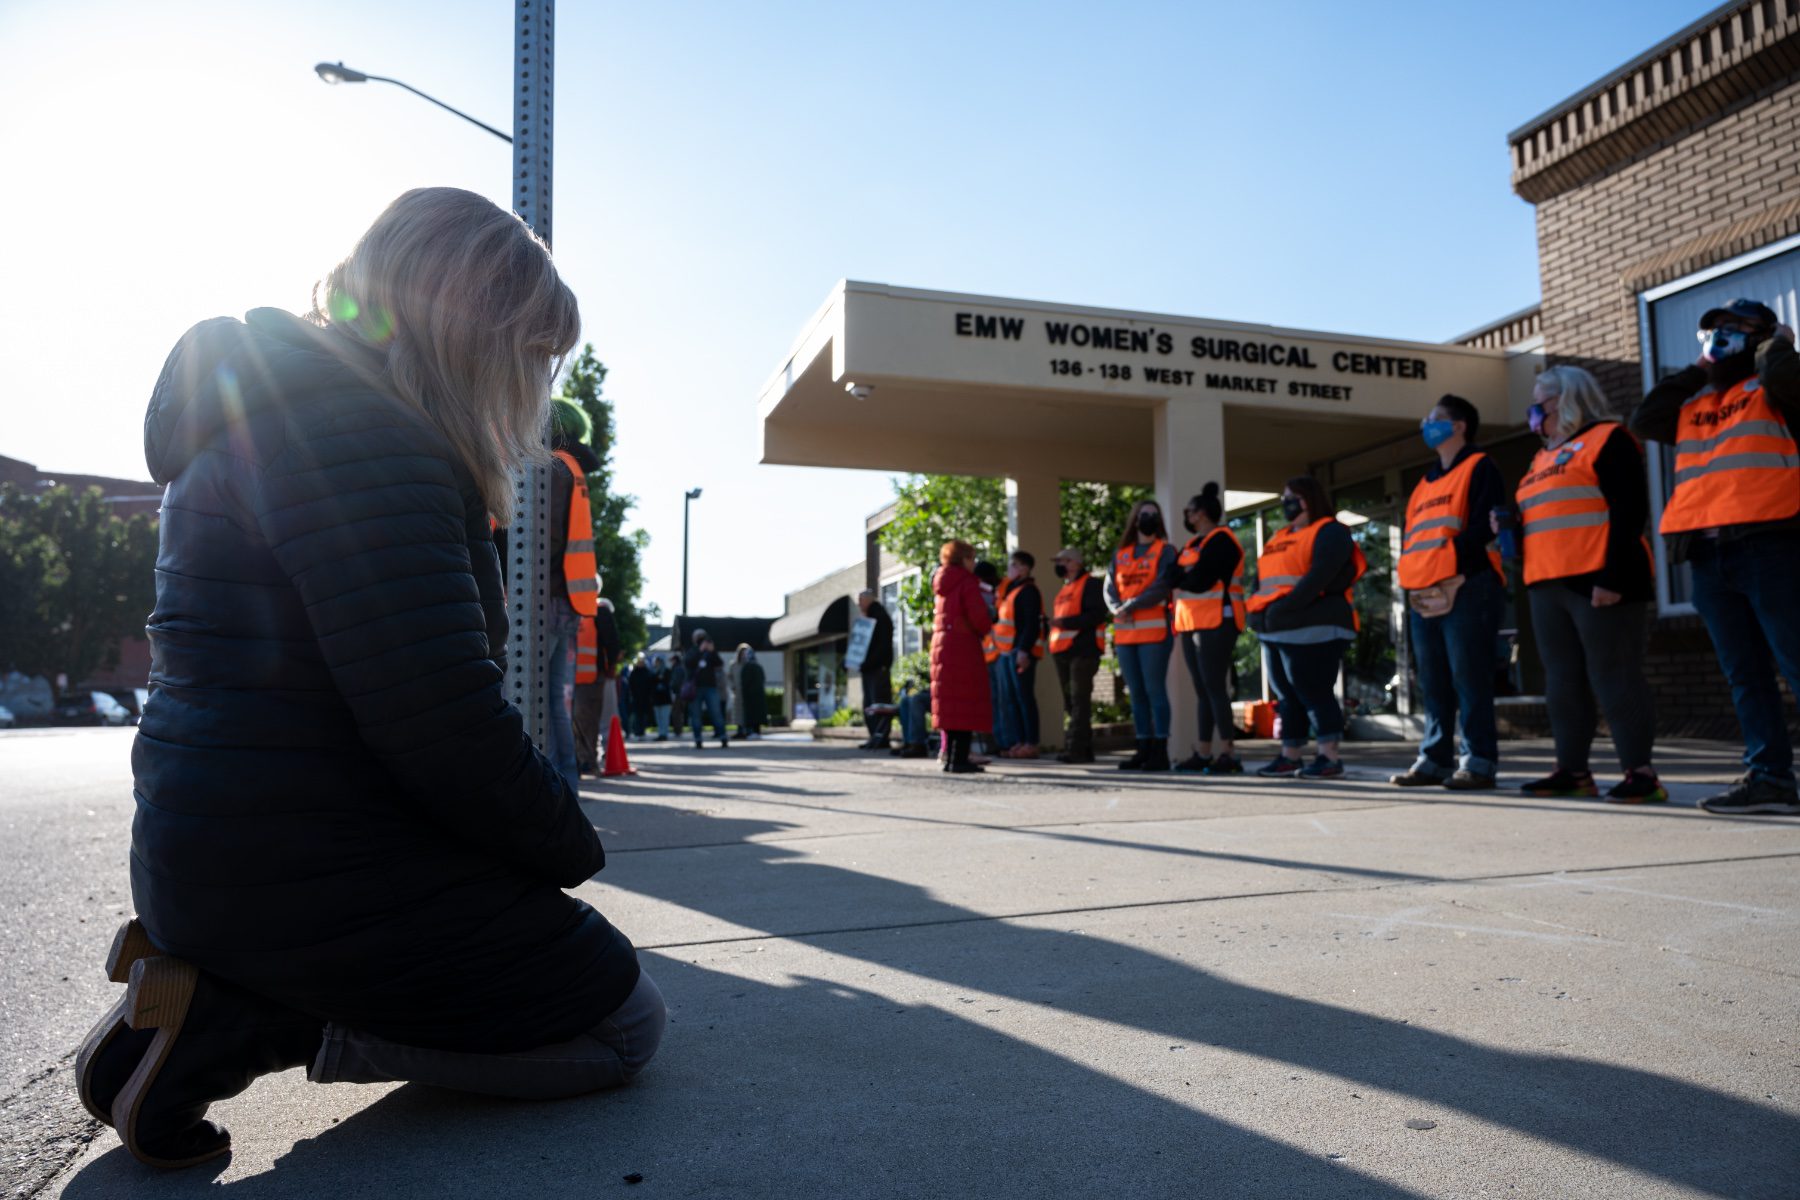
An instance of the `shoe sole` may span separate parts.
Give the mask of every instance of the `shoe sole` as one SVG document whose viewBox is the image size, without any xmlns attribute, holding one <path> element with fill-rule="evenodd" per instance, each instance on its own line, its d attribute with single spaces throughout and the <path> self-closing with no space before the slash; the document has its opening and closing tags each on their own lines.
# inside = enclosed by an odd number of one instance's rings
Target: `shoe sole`
<svg viewBox="0 0 1800 1200">
<path fill-rule="evenodd" d="M 1606 803 L 1617 805 L 1636 805 L 1666 803 L 1669 798 L 1665 789 L 1659 789 L 1655 792 L 1641 797 L 1606 797 Z"/>
<path fill-rule="evenodd" d="M 178 1159 L 163 1158 L 147 1150 L 137 1138 L 137 1120 L 143 1103 L 181 1032 L 198 983 L 198 970 L 191 964 L 165 956 L 143 959 L 131 967 L 125 1007 L 127 1025 L 136 1030 L 155 1030 L 150 1046 L 113 1105 L 114 1126 L 129 1152 L 144 1164 L 167 1170 L 197 1165 L 230 1152 L 229 1133 L 220 1144 L 195 1155 Z"/>
<path fill-rule="evenodd" d="M 1530 798 L 1549 799 L 1580 798 L 1597 798 L 1600 794 L 1597 788 L 1586 790 L 1552 791 L 1534 791 L 1521 788 L 1520 794 Z"/>
<path fill-rule="evenodd" d="M 1784 801 L 1780 802 L 1764 802 L 1740 806 L 1711 808 L 1702 803 L 1700 807 L 1704 811 L 1717 815 L 1800 815 L 1800 804 Z"/>
<path fill-rule="evenodd" d="M 91 1029 L 79 1047 L 75 1064 L 79 1100 L 85 1110 L 95 1119 L 106 1125 L 112 1125 L 112 1114 L 99 1106 L 94 1096 L 91 1077 L 93 1064 L 117 1036 L 126 1028 L 128 994 L 118 1001 Z M 115 935 L 106 960 L 107 978 L 116 983 L 128 983 L 132 966 L 137 962 L 160 954 L 140 922 L 134 917 L 121 924 Z"/>
</svg>

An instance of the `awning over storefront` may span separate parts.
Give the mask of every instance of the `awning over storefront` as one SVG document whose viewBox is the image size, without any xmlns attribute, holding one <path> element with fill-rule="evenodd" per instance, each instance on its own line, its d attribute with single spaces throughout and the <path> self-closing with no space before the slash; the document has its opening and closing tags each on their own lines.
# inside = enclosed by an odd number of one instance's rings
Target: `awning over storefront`
<svg viewBox="0 0 1800 1200">
<path fill-rule="evenodd" d="M 852 598 L 847 594 L 822 604 L 777 619 L 770 628 L 769 641 L 775 647 L 780 648 L 823 638 L 848 636 Z"/>
</svg>

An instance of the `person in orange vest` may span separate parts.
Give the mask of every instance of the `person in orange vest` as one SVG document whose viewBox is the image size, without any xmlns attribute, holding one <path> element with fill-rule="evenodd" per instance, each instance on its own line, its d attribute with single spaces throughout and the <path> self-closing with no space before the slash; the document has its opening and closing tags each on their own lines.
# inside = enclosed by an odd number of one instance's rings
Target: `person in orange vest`
<svg viewBox="0 0 1800 1200">
<path fill-rule="evenodd" d="M 1184 508 L 1185 523 L 1192 536 L 1176 560 L 1172 585 L 1174 630 L 1196 692 L 1200 749 L 1177 766 L 1176 770 L 1221 775 L 1242 773 L 1244 767 L 1234 752 L 1234 721 L 1228 683 L 1237 643 L 1247 615 L 1243 578 L 1245 555 L 1234 534 L 1221 524 L 1223 513 L 1220 485 L 1209 482 Z"/>
<path fill-rule="evenodd" d="M 1606 795 L 1611 803 L 1650 803 L 1668 799 L 1651 763 L 1654 740 L 1654 711 L 1643 666 L 1654 590 L 1653 563 L 1643 533 L 1650 511 L 1642 449 L 1617 417 L 1594 376 L 1577 366 L 1556 366 L 1537 376 L 1528 420 L 1544 443 L 1516 490 L 1523 572 L 1535 641 L 1545 669 L 1547 706 L 1556 748 L 1556 769 L 1546 778 L 1524 785 L 1524 794 L 1541 797 L 1598 796 L 1588 760 L 1597 725 L 1595 697 L 1606 717 L 1625 778 Z"/>
<path fill-rule="evenodd" d="M 1346 721 L 1336 691 L 1346 649 L 1360 628 L 1353 597 L 1354 584 L 1366 573 L 1367 561 L 1347 526 L 1336 520 L 1334 507 L 1324 486 L 1310 475 L 1287 480 L 1280 500 L 1288 524 L 1266 542 L 1257 564 L 1257 587 L 1245 602 L 1251 625 L 1263 642 L 1265 668 L 1278 701 L 1281 748 L 1275 759 L 1257 771 L 1258 776 L 1333 779 L 1345 775 L 1339 749 Z M 1310 734 L 1317 738 L 1318 752 L 1311 764 L 1301 754 Z"/>
<path fill-rule="evenodd" d="M 1058 678 L 1068 719 L 1067 749 L 1057 756 L 1059 762 L 1071 764 L 1094 763 L 1091 722 L 1093 683 L 1106 648 L 1104 628 L 1109 619 L 1102 581 L 1088 573 L 1082 551 L 1067 546 L 1054 557 L 1053 571 L 1062 582 L 1055 599 L 1046 641 Z"/>
<path fill-rule="evenodd" d="M 1167 673 L 1172 647 L 1167 577 L 1178 554 L 1169 543 L 1160 505 L 1154 500 L 1145 500 L 1136 505 L 1122 533 L 1105 584 L 1105 597 L 1112 615 L 1114 648 L 1129 694 L 1137 743 L 1136 753 L 1118 766 L 1120 770 L 1169 771 L 1168 743 L 1170 716 Z"/>
<path fill-rule="evenodd" d="M 990 709 L 989 729 L 975 731 L 985 734 L 986 751 L 998 756 L 1008 756 L 1018 743 L 1016 707 L 1008 698 L 1006 673 L 1009 668 L 1004 662 L 991 623 L 997 620 L 1000 594 L 1005 581 L 992 562 L 983 559 L 975 562 L 973 569 L 981 597 L 988 608 L 991 627 L 982 635 L 981 648 L 987 678 Z M 972 759 L 981 766 L 991 760 L 977 755 Z"/>
<path fill-rule="evenodd" d="M 1697 363 L 1659 383 L 1631 415 L 1632 432 L 1675 448 L 1673 486 L 1660 523 L 1669 562 L 1690 564 L 1692 599 L 1714 643 L 1746 741 L 1744 779 L 1701 803 L 1709 812 L 1800 815 L 1792 750 L 1776 670 L 1800 693 L 1800 448 L 1793 433 L 1800 421 L 1800 357 L 1796 356 L 1793 331 L 1761 302 L 1739 298 L 1700 317 L 1701 355 Z"/>
<path fill-rule="evenodd" d="M 1011 555 L 1007 572 L 996 592 L 996 618 L 991 634 L 1001 665 L 1002 701 L 1013 708 L 1011 726 L 1016 732 L 1016 743 L 1003 755 L 1014 758 L 1031 759 L 1039 758 L 1041 733 L 1035 681 L 1038 662 L 1045 652 L 1043 600 L 1041 592 L 1032 575 L 1036 558 L 1022 548 Z"/>
<path fill-rule="evenodd" d="M 563 547 L 560 555 L 552 555 L 548 574 L 550 658 L 549 679 L 549 757 L 573 790 L 578 786 L 580 766 L 573 716 L 581 627 L 598 612 L 598 585 L 593 543 L 593 526 L 585 474 L 598 467 L 598 460 L 586 443 L 591 437 L 591 422 L 578 404 L 559 398 L 552 403 L 552 453 L 557 462 L 551 466 L 551 514 L 550 545 Z"/>
<path fill-rule="evenodd" d="M 1410 603 L 1408 633 L 1425 709 L 1425 732 L 1414 765 L 1389 781 L 1401 787 L 1444 786 L 1458 791 L 1494 788 L 1500 758 L 1494 700 L 1498 633 L 1505 603 L 1505 581 L 1490 522 L 1493 510 L 1506 508 L 1506 488 L 1496 464 L 1475 444 L 1480 424 L 1479 413 L 1467 399 L 1447 393 L 1421 422 L 1421 437 L 1437 456 L 1409 497 L 1397 575 Z M 1460 718 L 1463 735 L 1459 746 L 1455 735 Z"/>
</svg>

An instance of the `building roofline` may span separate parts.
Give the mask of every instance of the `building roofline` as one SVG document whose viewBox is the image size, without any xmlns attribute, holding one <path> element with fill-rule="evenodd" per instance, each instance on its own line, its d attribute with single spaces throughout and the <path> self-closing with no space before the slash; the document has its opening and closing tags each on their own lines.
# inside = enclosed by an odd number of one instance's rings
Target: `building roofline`
<svg viewBox="0 0 1800 1200">
<path fill-rule="evenodd" d="M 1504 327 L 1541 313 L 1542 306 L 1541 302 L 1535 302 L 1516 311 L 1486 323 L 1447 340 L 1452 343 L 1467 344 Z"/>
</svg>

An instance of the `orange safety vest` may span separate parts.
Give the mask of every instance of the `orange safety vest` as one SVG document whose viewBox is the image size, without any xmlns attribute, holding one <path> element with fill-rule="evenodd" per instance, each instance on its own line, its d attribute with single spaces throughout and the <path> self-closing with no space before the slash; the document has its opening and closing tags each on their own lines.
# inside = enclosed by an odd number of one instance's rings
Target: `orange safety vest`
<svg viewBox="0 0 1800 1200">
<path fill-rule="evenodd" d="M 1015 616 L 1016 599 L 1021 587 L 1013 585 L 1012 581 L 1003 579 L 997 593 L 997 615 L 991 633 L 997 655 L 1011 655 L 1017 638 Z M 1039 636 L 1033 647 L 1033 658 L 1041 658 L 1044 653 L 1044 638 L 1040 627 Z"/>
<path fill-rule="evenodd" d="M 1333 517 L 1322 521 L 1314 521 L 1297 533 L 1290 527 L 1281 528 L 1266 543 L 1259 558 L 1257 587 L 1247 600 L 1246 606 L 1251 613 L 1260 612 L 1281 597 L 1289 594 L 1310 568 L 1314 544 L 1321 529 L 1330 524 L 1339 524 Z M 1344 598 L 1351 603 L 1354 630 L 1360 630 L 1360 614 L 1355 611 L 1353 596 L 1355 584 L 1367 573 L 1367 560 L 1360 546 L 1353 543 L 1353 561 L 1356 569 L 1350 587 L 1345 589 Z"/>
<path fill-rule="evenodd" d="M 1113 567 L 1113 578 L 1121 600 L 1130 600 L 1150 587 L 1155 581 L 1162 554 L 1168 543 L 1159 538 L 1152 541 L 1141 557 L 1133 555 L 1134 546 L 1128 546 L 1116 552 Z M 1169 605 L 1165 602 L 1154 606 L 1136 610 L 1121 619 L 1116 619 L 1113 626 L 1114 645 L 1154 644 L 1169 638 Z"/>
<path fill-rule="evenodd" d="M 1459 574 L 1454 539 L 1472 519 L 1487 522 L 1488 514 L 1470 514 L 1468 510 L 1472 476 L 1476 466 L 1487 458 L 1484 452 L 1476 452 L 1436 480 L 1421 479 L 1408 501 L 1405 530 L 1397 573 L 1401 586 L 1408 590 L 1425 589 Z M 1490 543 L 1487 555 L 1497 574 L 1504 574 L 1498 550 Z"/>
<path fill-rule="evenodd" d="M 575 684 L 590 684 L 598 681 L 599 663 L 596 620 L 591 616 L 583 616 L 578 623 L 576 650 L 576 661 Z"/>
<path fill-rule="evenodd" d="M 1612 513 L 1600 489 L 1596 464 L 1600 454 L 1613 436 L 1631 436 L 1619 422 L 1599 422 L 1585 436 L 1556 448 L 1539 450 L 1516 492 L 1524 542 L 1524 580 L 1528 586 L 1541 581 L 1592 574 L 1604 567 Z"/>
<path fill-rule="evenodd" d="M 1072 579 L 1065 581 L 1055 597 L 1052 614 L 1058 619 L 1078 617 L 1081 613 L 1084 593 L 1089 576 L 1085 571 Z M 1050 652 L 1055 655 L 1062 655 L 1072 650 L 1076 645 L 1078 634 L 1075 630 L 1059 628 L 1052 624 L 1048 637 Z M 1097 649 L 1102 655 L 1105 651 L 1105 635 L 1103 629 L 1097 627 L 1093 632 Z"/>
<path fill-rule="evenodd" d="M 555 455 L 569 471 L 573 480 L 568 516 L 567 536 L 563 557 L 563 568 L 567 595 L 570 605 L 577 613 L 590 618 L 598 611 L 597 569 L 592 536 L 593 526 L 587 481 L 573 455 L 564 451 L 554 451 Z"/>
<path fill-rule="evenodd" d="M 1708 387 L 1685 403 L 1679 415 L 1673 492 L 1664 509 L 1659 531 L 1668 534 L 1776 520 L 1800 514 L 1800 448 L 1779 411 L 1770 403 L 1758 377 L 1752 376 L 1721 393 Z"/>
<path fill-rule="evenodd" d="M 1174 631 L 1178 633 L 1216 629 L 1222 625 L 1228 603 L 1237 629 L 1241 632 L 1245 621 L 1245 594 L 1242 582 L 1244 562 L 1241 545 L 1230 530 L 1220 525 L 1203 538 L 1191 539 L 1177 559 L 1178 566 L 1186 570 L 1197 564 L 1206 543 L 1214 537 L 1222 535 L 1239 548 L 1239 559 L 1228 585 L 1222 584 L 1202 593 L 1191 593 L 1177 589 L 1174 594 Z"/>
</svg>

